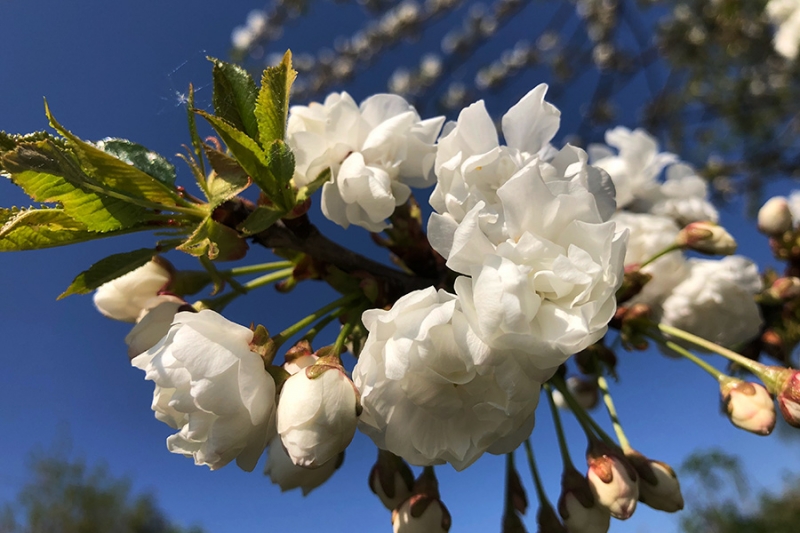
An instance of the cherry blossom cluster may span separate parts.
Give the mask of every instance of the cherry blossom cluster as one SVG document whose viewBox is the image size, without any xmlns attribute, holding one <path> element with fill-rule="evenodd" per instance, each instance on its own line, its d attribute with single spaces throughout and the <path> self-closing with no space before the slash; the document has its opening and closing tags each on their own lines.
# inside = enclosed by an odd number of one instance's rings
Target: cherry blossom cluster
<svg viewBox="0 0 800 533">
<path fill-rule="evenodd" d="M 719 259 L 689 258 L 682 251 L 686 249 L 712 255 L 728 255 L 735 251 L 736 245 L 731 236 L 717 224 L 718 213 L 708 200 L 707 184 L 689 165 L 680 161 L 676 155 L 660 151 L 657 141 L 645 131 L 618 127 L 606 132 L 606 145 L 592 145 L 589 149 L 591 161 L 608 172 L 616 188 L 619 211 L 612 217 L 619 227 L 628 229 L 630 234 L 625 260 L 626 270 L 644 273 L 650 278 L 627 305 L 644 304 L 648 306 L 651 318 L 662 323 L 678 327 L 724 346 L 733 346 L 756 337 L 762 323 L 760 311 L 753 297 L 763 289 L 756 263 L 739 255 Z M 670 247 L 674 250 L 648 262 Z"/>
</svg>

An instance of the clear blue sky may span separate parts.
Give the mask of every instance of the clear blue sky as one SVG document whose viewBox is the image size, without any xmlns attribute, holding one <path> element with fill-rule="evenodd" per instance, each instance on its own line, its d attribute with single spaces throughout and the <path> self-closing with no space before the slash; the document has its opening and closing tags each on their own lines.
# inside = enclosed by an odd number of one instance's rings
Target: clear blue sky
<svg viewBox="0 0 800 533">
<path fill-rule="evenodd" d="M 0 327 L 2 371 L 0 375 L 0 502 L 12 499 L 25 480 L 25 460 L 31 448 L 47 448 L 65 434 L 71 437 L 73 448 L 91 462 L 105 461 L 114 473 L 133 475 L 136 488 L 153 490 L 169 516 L 184 524 L 198 523 L 212 533 L 292 531 L 391 531 L 389 514 L 366 488 L 366 476 L 375 458 L 374 446 L 360 434 L 348 450 L 344 466 L 325 486 L 304 499 L 298 492 L 282 494 L 258 471 L 247 475 L 232 465 L 214 473 L 166 450 L 165 441 L 171 429 L 155 420 L 149 408 L 153 386 L 127 360 L 123 338 L 129 326 L 100 317 L 87 296 L 54 301 L 77 273 L 109 254 L 150 245 L 153 239 L 145 234 L 57 249 L 0 256 Z M 57 119 L 83 138 L 122 137 L 137 141 L 171 158 L 184 185 L 192 178 L 174 155 L 188 139 L 179 95 L 192 80 L 202 106 L 209 103 L 210 68 L 204 56 L 226 57 L 231 28 L 243 22 L 249 10 L 262 4 L 238 0 L 228 2 L 143 0 L 127 1 L 0 0 L 0 130 L 22 133 L 46 128 L 41 97 L 46 96 Z M 620 354 L 621 386 L 614 387 L 618 409 L 634 446 L 645 454 L 677 466 L 694 448 L 723 445 L 731 452 L 745 455 L 748 472 L 763 485 L 778 484 L 784 467 L 800 471 L 800 452 L 774 437 L 765 439 L 736 430 L 718 412 L 716 385 L 704 373 L 687 363 L 648 353 Z M 499 531 L 503 486 L 503 458 L 488 456 L 463 473 L 439 468 L 443 498 L 454 516 L 453 532 Z M 302 316 L 303 301 L 312 298 L 322 303 L 316 284 L 283 297 L 267 289 L 229 307 L 228 317 L 244 324 L 263 322 L 276 332 Z M 282 46 L 309 51 L 357 28 L 356 7 L 313 1 L 314 20 L 290 27 Z M 548 413 L 542 409 L 533 439 L 551 498 L 557 498 L 561 463 Z M 741 206 L 736 204 L 724 214 L 745 253 L 767 264 L 766 240 L 741 222 Z M 642 506 L 630 521 L 611 525 L 614 532 L 674 531 L 673 518 Z M 27 205 L 27 199 L 8 183 L 0 182 L 0 205 Z M 372 247 L 365 232 L 354 227 L 346 239 L 383 260 L 383 252 Z M 562 106 L 566 133 L 578 122 L 579 94 Z M 367 76 L 353 93 L 358 100 L 382 88 L 378 80 Z M 572 419 L 566 420 L 577 463 L 585 445 Z M 506 30 L 513 36 L 538 15 L 530 8 Z M 513 85 L 518 97 L 541 80 L 528 77 Z M 521 454 L 518 463 L 532 502 L 536 498 Z M 253 250 L 253 261 L 267 257 L 267 252 Z M 333 237 L 342 238 L 342 231 L 325 226 Z M 385 74 L 391 67 L 383 64 L 376 70 Z M 773 192 L 787 192 L 788 187 L 775 186 Z M 389 61 L 401 61 L 401 49 Z M 441 36 L 425 35 L 429 44 Z M 531 511 L 528 529 L 535 530 Z"/>
</svg>

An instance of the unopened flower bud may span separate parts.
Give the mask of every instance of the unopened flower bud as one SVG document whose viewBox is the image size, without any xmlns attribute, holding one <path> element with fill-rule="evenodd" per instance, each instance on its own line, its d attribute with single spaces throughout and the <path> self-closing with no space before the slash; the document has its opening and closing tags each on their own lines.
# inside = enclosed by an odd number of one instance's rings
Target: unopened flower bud
<svg viewBox="0 0 800 533">
<path fill-rule="evenodd" d="M 312 468 L 324 464 L 342 452 L 352 440 L 356 428 L 359 405 L 356 389 L 340 365 L 333 362 L 330 357 L 325 357 L 288 378 L 282 388 L 277 410 L 277 429 L 285 449 L 296 465 Z"/>
<path fill-rule="evenodd" d="M 761 435 L 769 435 L 772 431 L 776 422 L 776 415 L 773 400 L 766 388 L 759 384 L 731 378 L 722 382 L 721 387 L 721 392 L 728 415 L 732 423 L 742 429 Z"/>
<path fill-rule="evenodd" d="M 616 293 L 616 297 L 618 305 L 623 303 L 629 300 L 641 292 L 644 287 L 652 278 L 652 274 L 641 272 L 638 265 L 629 265 L 624 268 L 624 276 L 622 284 Z"/>
<path fill-rule="evenodd" d="M 549 503 L 550 502 L 542 501 L 537 511 L 537 524 L 539 533 L 568 533 L 568 531 L 561 522 L 556 512 Z"/>
<path fill-rule="evenodd" d="M 737 244 L 733 237 L 721 226 L 709 221 L 702 222 L 693 222 L 682 229 L 676 238 L 676 243 L 685 248 L 709 255 L 730 255 L 734 254 L 737 248 Z"/>
<path fill-rule="evenodd" d="M 445 533 L 449 531 L 452 521 L 449 512 L 439 498 L 425 494 L 414 494 L 392 512 L 393 533 Z"/>
<path fill-rule="evenodd" d="M 606 533 L 610 526 L 610 515 L 608 510 L 597 503 L 587 479 L 573 468 L 567 468 L 562 475 L 562 491 L 558 501 L 558 510 L 565 526 L 570 533 Z"/>
<path fill-rule="evenodd" d="M 318 358 L 313 352 L 312 348 L 309 342 L 305 340 L 300 340 L 285 353 L 283 367 L 290 375 L 294 375 L 301 370 L 315 363 Z"/>
<path fill-rule="evenodd" d="M 95 292 L 93 297 L 94 303 L 99 312 L 108 317 L 119 321 L 134 322 L 139 319 L 148 302 L 168 286 L 172 278 L 174 270 L 168 262 L 158 257 L 156 257 L 144 265 L 100 286 Z"/>
<path fill-rule="evenodd" d="M 792 229 L 793 222 L 791 213 L 786 198 L 781 196 L 776 196 L 768 200 L 759 210 L 757 219 L 759 231 L 767 235 L 779 235 Z"/>
<path fill-rule="evenodd" d="M 630 450 L 625 455 L 639 476 L 639 500 L 654 509 L 669 512 L 676 512 L 684 508 L 684 503 L 678 479 L 673 469 L 665 463 L 649 459 L 636 451 Z"/>
<path fill-rule="evenodd" d="M 272 482 L 280 487 L 283 492 L 297 488 L 301 489 L 304 496 L 327 481 L 341 465 L 344 459 L 344 451 L 333 459 L 316 468 L 307 468 L 295 465 L 281 444 L 280 436 L 276 434 L 269 444 L 264 474 L 269 476 Z"/>
<path fill-rule="evenodd" d="M 590 380 L 586 380 L 573 376 L 566 380 L 566 384 L 568 389 L 580 406 L 587 410 L 591 410 L 597 405 L 599 396 L 596 381 Z M 568 409 L 566 402 L 561 394 L 557 389 L 552 392 L 554 401 L 559 408 Z"/>
<path fill-rule="evenodd" d="M 413 474 L 409 466 L 399 457 L 387 451 L 379 449 L 378 460 L 371 470 L 369 478 L 369 485 L 372 492 L 376 494 L 386 508 L 392 511 L 411 496 L 414 483 Z"/>
<path fill-rule="evenodd" d="M 800 428 L 800 371 L 792 369 L 786 371 L 788 375 L 777 395 L 778 404 L 782 414 L 787 423 L 795 427 Z"/>
<path fill-rule="evenodd" d="M 766 292 L 769 297 L 777 301 L 791 300 L 800 296 L 800 278 L 792 276 L 777 278 Z"/>
<path fill-rule="evenodd" d="M 622 520 L 630 518 L 635 510 L 639 496 L 638 477 L 635 471 L 628 461 L 619 453 L 603 443 L 594 442 L 587 451 L 587 463 L 589 467 L 587 478 L 597 503 L 607 509 L 613 517 Z"/>
</svg>

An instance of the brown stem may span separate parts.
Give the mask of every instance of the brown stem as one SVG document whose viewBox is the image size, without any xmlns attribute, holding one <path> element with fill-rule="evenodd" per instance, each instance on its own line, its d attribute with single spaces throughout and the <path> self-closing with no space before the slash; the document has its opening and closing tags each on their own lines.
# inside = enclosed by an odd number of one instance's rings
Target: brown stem
<svg viewBox="0 0 800 533">
<path fill-rule="evenodd" d="M 317 262 L 331 265 L 349 274 L 360 272 L 365 272 L 384 283 L 388 303 L 392 303 L 411 291 L 437 285 L 437 280 L 410 275 L 377 262 L 350 250 L 328 239 L 311 223 L 307 215 L 302 215 L 296 218 L 288 220 L 281 220 L 262 232 L 252 237 L 255 242 L 267 248 L 280 248 L 298 251 L 306 254 Z M 221 205 L 214 214 L 214 218 L 219 222 L 233 228 L 245 220 L 255 207 L 246 200 L 236 199 Z"/>
</svg>

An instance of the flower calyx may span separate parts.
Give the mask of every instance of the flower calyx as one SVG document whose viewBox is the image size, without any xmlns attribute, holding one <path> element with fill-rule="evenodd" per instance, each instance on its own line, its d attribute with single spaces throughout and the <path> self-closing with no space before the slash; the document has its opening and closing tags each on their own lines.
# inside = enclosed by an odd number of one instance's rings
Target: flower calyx
<svg viewBox="0 0 800 533">
<path fill-rule="evenodd" d="M 250 350 L 260 356 L 264 360 L 265 368 L 271 365 L 277 352 L 277 346 L 275 342 L 271 337 L 268 330 L 262 325 L 251 327 L 253 331 L 253 337 L 250 343 Z"/>
<path fill-rule="evenodd" d="M 393 533 L 445 533 L 450 530 L 452 523 L 451 515 L 441 500 L 438 488 L 438 482 L 431 467 L 426 467 L 415 482 L 412 495 L 392 512 Z"/>
<path fill-rule="evenodd" d="M 800 428 L 800 371 L 793 369 L 785 369 L 785 378 L 776 394 L 779 408 L 785 420 L 793 427 Z"/>
</svg>

